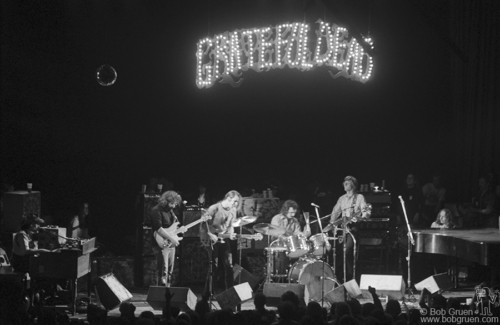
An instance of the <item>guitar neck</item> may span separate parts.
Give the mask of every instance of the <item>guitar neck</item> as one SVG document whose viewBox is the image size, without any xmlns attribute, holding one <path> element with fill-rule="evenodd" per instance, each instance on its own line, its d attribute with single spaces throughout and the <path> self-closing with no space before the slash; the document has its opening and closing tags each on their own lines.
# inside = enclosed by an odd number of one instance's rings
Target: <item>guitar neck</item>
<svg viewBox="0 0 500 325">
<path fill-rule="evenodd" d="M 192 222 L 185 226 L 183 227 L 186 227 L 188 229 L 204 221 L 204 220 L 205 219 L 201 218 L 197 220 Z M 179 234 L 181 232 L 178 230 L 176 230 L 175 234 Z"/>
<path fill-rule="evenodd" d="M 237 238 L 250 239 L 255 239 L 256 237 L 255 235 L 243 234 L 241 235 L 237 235 Z"/>
</svg>

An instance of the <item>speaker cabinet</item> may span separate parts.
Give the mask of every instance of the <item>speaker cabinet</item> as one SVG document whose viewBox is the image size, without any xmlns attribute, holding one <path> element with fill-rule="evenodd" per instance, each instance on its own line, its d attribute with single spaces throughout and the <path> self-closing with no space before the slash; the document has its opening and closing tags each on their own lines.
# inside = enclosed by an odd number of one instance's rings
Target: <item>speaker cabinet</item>
<svg viewBox="0 0 500 325">
<path fill-rule="evenodd" d="M 33 213 L 34 214 L 40 215 L 41 209 L 41 196 L 40 192 L 36 191 L 29 192 L 25 191 L 15 191 L 11 192 L 6 192 L 3 197 L 3 231 L 12 232 L 18 232 L 22 226 L 23 216 L 24 215 Z"/>
<path fill-rule="evenodd" d="M 227 309 L 227 308 L 231 309 L 245 301 L 251 299 L 253 292 L 248 282 L 236 285 L 215 297 L 221 308 L 222 309 Z"/>
<path fill-rule="evenodd" d="M 300 303 L 306 305 L 305 298 L 305 284 L 280 283 L 264 283 L 263 294 L 267 297 L 267 301 L 266 305 L 274 307 L 278 306 L 281 301 L 281 295 L 287 291 L 291 291 L 298 295 Z"/>
<path fill-rule="evenodd" d="M 98 298 L 100 302 L 107 310 L 111 310 L 119 306 L 122 302 L 130 300 L 134 296 L 117 280 L 113 274 L 108 274 L 97 278 L 95 282 L 95 287 Z"/>
<path fill-rule="evenodd" d="M 173 294 L 170 305 L 179 307 L 183 311 L 190 310 L 194 310 L 196 306 L 197 300 L 196 295 L 188 288 L 184 287 L 169 287 L 170 294 Z M 161 286 L 150 286 L 148 292 L 147 298 L 146 300 L 149 304 L 154 310 L 162 310 L 165 305 L 165 294 L 167 287 Z"/>
<path fill-rule="evenodd" d="M 182 224 L 185 225 L 200 219 L 202 214 L 202 210 L 200 209 L 188 208 L 183 211 L 182 216 Z M 195 225 L 187 230 L 183 235 L 185 237 L 195 237 L 199 238 L 200 234 L 199 233 L 199 225 Z"/>
<path fill-rule="evenodd" d="M 403 298 L 406 288 L 405 283 L 401 275 L 376 275 L 365 274 L 361 275 L 360 288 L 362 292 L 364 298 L 371 298 L 371 295 L 368 290 L 368 286 L 375 288 L 378 295 L 386 295 L 390 298 L 399 300 Z"/>
<path fill-rule="evenodd" d="M 237 264 L 234 264 L 233 269 L 233 273 L 234 283 L 238 284 L 248 282 L 252 290 L 256 288 L 259 283 L 259 278 L 255 276 L 245 269 Z M 240 275 L 241 277 L 241 281 L 239 281 L 240 279 Z"/>
<path fill-rule="evenodd" d="M 422 291 L 425 287 L 432 294 L 441 290 L 448 290 L 453 288 L 453 284 L 450 279 L 447 272 L 431 276 L 416 284 L 415 283 L 415 287 L 418 291 Z"/>
<path fill-rule="evenodd" d="M 342 302 L 346 300 L 346 298 L 356 298 L 362 295 L 362 292 L 357 283 L 354 279 L 343 284 L 336 288 L 331 292 L 326 295 L 326 300 L 332 302 Z"/>
</svg>

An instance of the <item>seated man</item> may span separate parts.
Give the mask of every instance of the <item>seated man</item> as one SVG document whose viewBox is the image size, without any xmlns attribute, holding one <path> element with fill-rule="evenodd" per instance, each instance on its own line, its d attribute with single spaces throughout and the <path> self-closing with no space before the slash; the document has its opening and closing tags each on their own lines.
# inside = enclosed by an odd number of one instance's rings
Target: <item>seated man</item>
<svg viewBox="0 0 500 325">
<path fill-rule="evenodd" d="M 14 235 L 13 253 L 11 261 L 12 266 L 16 272 L 25 273 L 29 273 L 29 261 L 30 255 L 34 255 L 40 253 L 58 252 L 60 249 L 53 250 L 41 249 L 37 248 L 33 239 L 34 234 L 38 232 L 39 226 L 44 223 L 44 220 L 40 218 L 35 214 L 27 214 L 20 231 Z"/>
<path fill-rule="evenodd" d="M 488 180 L 486 176 L 481 176 L 478 181 L 479 189 L 476 196 L 472 200 L 472 204 L 466 208 L 460 207 L 460 214 L 464 216 L 464 227 L 473 228 L 498 228 L 498 211 L 495 211 L 495 205 L 496 195 L 490 188 Z"/>
</svg>

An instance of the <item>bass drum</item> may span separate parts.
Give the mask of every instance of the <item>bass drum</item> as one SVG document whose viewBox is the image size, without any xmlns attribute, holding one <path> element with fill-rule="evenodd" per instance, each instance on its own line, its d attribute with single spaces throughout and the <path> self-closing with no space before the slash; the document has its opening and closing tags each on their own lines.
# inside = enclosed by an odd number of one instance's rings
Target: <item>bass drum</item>
<svg viewBox="0 0 500 325">
<path fill-rule="evenodd" d="M 322 286 L 323 266 L 325 279 L 324 282 L 324 292 L 325 298 L 328 293 L 332 291 L 335 286 L 334 278 L 335 280 L 335 275 L 332 267 L 328 264 L 319 260 L 310 258 L 306 258 L 298 261 L 293 265 L 289 273 L 289 278 L 290 282 L 304 284 L 307 292 L 305 292 L 305 300 L 306 304 L 310 301 L 315 301 L 320 302 L 322 297 Z"/>
</svg>

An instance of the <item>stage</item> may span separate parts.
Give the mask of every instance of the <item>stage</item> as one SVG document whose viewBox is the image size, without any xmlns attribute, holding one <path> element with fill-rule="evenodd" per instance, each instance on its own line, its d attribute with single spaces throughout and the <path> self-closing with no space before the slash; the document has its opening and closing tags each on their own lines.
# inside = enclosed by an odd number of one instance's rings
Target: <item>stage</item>
<svg viewBox="0 0 500 325">
<path fill-rule="evenodd" d="M 134 316 L 139 317 L 142 312 L 146 311 L 150 311 L 157 316 L 161 316 L 163 310 L 152 308 L 147 301 L 148 288 L 132 288 L 128 289 L 132 295 L 132 297 L 128 302 L 132 303 L 136 308 Z M 458 298 L 462 304 L 466 304 L 466 299 L 474 297 L 474 286 L 479 283 L 469 283 L 465 282 L 460 284 L 459 288 L 453 290 L 445 291 L 441 294 L 446 298 Z M 420 298 L 420 293 L 414 290 L 415 301 L 409 301 L 407 295 L 405 295 L 405 299 L 400 301 L 403 312 L 408 309 L 419 309 L 418 302 Z M 71 319 L 86 319 L 86 308 L 80 304 L 75 315 L 71 315 L 69 311 L 66 311 Z M 251 310 L 255 309 L 252 298 L 241 303 L 241 310 Z M 203 290 L 203 286 L 193 286 L 189 288 L 196 296 L 199 302 Z M 108 317 L 116 317 L 120 316 L 119 306 L 113 309 L 108 311 Z M 86 292 L 80 292 L 78 301 L 86 300 L 81 298 L 86 298 L 87 296 Z M 382 295 L 381 294 L 380 299 L 384 308 L 387 301 L 387 297 Z M 374 301 L 371 299 L 357 298 L 362 304 Z M 220 309 L 219 304 L 214 299 L 212 307 L 214 309 Z M 92 293 L 92 303 L 97 303 L 97 300 Z M 276 310 L 276 307 L 266 307 L 271 310 Z M 328 303 L 323 306 L 329 308 Z"/>
</svg>

